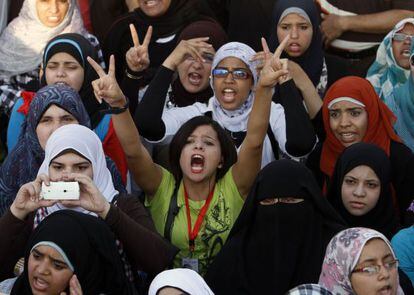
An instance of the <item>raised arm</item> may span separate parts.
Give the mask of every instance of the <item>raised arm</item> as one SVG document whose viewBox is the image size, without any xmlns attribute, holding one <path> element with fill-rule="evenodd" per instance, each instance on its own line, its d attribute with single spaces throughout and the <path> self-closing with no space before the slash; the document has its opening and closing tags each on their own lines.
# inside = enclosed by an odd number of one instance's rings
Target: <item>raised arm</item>
<svg viewBox="0 0 414 295">
<path fill-rule="evenodd" d="M 132 174 L 136 183 L 140 186 L 147 195 L 154 195 L 162 179 L 162 172 L 160 167 L 154 163 L 150 155 L 141 142 L 138 131 L 127 108 L 122 113 L 112 115 L 114 128 L 126 156 L 128 164 L 128 167 Z M 115 61 L 113 56 L 111 56 L 108 74 L 107 75 L 98 64 L 88 57 L 89 62 L 99 75 L 99 79 L 92 82 L 92 84 L 96 98 L 100 101 L 105 100 L 111 107 L 117 109 L 123 108 L 127 105 L 127 100 L 125 96 L 122 92 L 115 78 Z"/>
<path fill-rule="evenodd" d="M 280 56 L 288 40 L 288 36 L 279 46 L 273 55 L 269 51 L 266 41 L 262 37 L 262 43 L 265 54 L 265 65 L 261 71 L 259 81 L 258 81 L 252 110 L 249 117 L 246 136 L 242 144 L 238 156 L 238 160 L 234 166 L 232 171 L 234 180 L 241 195 L 246 198 L 249 192 L 255 178 L 261 167 L 261 163 L 263 144 L 269 123 L 270 111 L 274 86 L 288 75 L 287 66 L 287 60 L 280 61 Z"/>
<path fill-rule="evenodd" d="M 207 43 L 208 37 L 204 38 L 196 38 L 188 40 L 182 40 L 167 58 L 157 72 L 155 76 L 149 85 L 141 101 L 138 106 L 134 116 L 134 120 L 139 129 L 142 136 L 151 141 L 157 141 L 163 138 L 166 130 L 164 121 L 162 119 L 163 112 L 168 90 L 174 73 L 177 69 L 178 65 L 184 61 L 188 57 L 202 61 L 202 54 L 204 49 L 211 48 L 211 45 Z"/>
<path fill-rule="evenodd" d="M 371 14 L 342 16 L 333 14 L 322 14 L 321 30 L 323 34 L 326 46 L 328 45 L 334 40 L 341 36 L 344 32 L 349 31 L 364 33 L 388 33 L 395 25 L 399 21 L 405 18 L 412 17 L 414 12 L 409 10 L 393 9 L 385 11 Z"/>
</svg>

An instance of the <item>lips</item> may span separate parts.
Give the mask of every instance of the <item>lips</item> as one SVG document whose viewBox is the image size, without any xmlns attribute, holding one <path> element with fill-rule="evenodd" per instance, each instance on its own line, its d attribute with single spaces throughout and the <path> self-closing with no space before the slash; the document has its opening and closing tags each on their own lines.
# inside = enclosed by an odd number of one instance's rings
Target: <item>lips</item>
<svg viewBox="0 0 414 295">
<path fill-rule="evenodd" d="M 236 91 L 234 89 L 228 88 L 224 88 L 222 92 L 223 96 L 223 101 L 226 102 L 233 102 L 236 94 Z"/>
<path fill-rule="evenodd" d="M 299 52 L 301 48 L 301 46 L 297 43 L 292 43 L 288 46 L 289 50 L 289 51 L 294 52 Z"/>
<path fill-rule="evenodd" d="M 146 6 L 150 8 L 155 6 L 159 3 L 158 2 L 157 0 L 148 0 L 150 1 L 145 1 L 144 3 Z"/>
<path fill-rule="evenodd" d="M 359 202 L 352 201 L 354 202 L 350 202 L 350 206 L 355 209 L 362 209 L 366 206 L 365 203 Z"/>
<path fill-rule="evenodd" d="M 197 174 L 201 173 L 202 172 L 204 168 L 204 164 L 205 160 L 203 156 L 199 154 L 193 154 L 191 158 L 191 172 Z"/>
<path fill-rule="evenodd" d="M 404 49 L 403 51 L 402 49 L 401 55 L 405 57 L 410 57 L 411 53 L 409 49 Z"/>
<path fill-rule="evenodd" d="M 200 74 L 196 73 L 189 73 L 188 78 L 188 79 L 190 83 L 191 84 L 195 86 L 199 86 L 201 84 L 202 76 Z"/>
<path fill-rule="evenodd" d="M 56 23 L 60 21 L 60 17 L 58 16 L 49 16 L 47 19 L 48 21 L 52 23 Z"/>
<path fill-rule="evenodd" d="M 388 295 L 392 294 L 392 289 L 390 285 L 386 285 L 388 286 L 385 286 L 380 289 L 379 288 L 378 294 L 383 295 Z"/>
<path fill-rule="evenodd" d="M 356 141 L 357 139 L 357 133 L 353 132 L 340 132 L 339 134 L 338 132 L 341 141 L 344 143 L 352 143 Z"/>
<path fill-rule="evenodd" d="M 38 291 L 46 291 L 48 289 L 49 285 L 50 284 L 46 281 L 36 276 L 34 276 L 33 279 L 33 285 L 32 287 Z"/>
</svg>

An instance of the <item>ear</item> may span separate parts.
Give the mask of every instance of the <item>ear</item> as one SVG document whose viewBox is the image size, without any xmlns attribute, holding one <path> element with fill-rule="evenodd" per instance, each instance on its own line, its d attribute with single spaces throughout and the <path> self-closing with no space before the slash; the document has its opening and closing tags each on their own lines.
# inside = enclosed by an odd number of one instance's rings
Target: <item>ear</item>
<svg viewBox="0 0 414 295">
<path fill-rule="evenodd" d="M 222 157 L 217 167 L 219 169 L 221 169 L 223 166 L 223 159 Z"/>
</svg>

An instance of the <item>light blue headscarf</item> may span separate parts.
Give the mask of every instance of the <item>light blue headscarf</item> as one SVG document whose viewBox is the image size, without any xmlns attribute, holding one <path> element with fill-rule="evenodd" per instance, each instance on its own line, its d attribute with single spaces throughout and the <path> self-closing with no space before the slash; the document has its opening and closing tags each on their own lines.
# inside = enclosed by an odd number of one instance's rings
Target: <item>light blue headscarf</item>
<svg viewBox="0 0 414 295">
<path fill-rule="evenodd" d="M 411 75 L 403 85 L 394 89 L 393 93 L 390 97 L 390 102 L 392 99 L 392 105 L 388 105 L 397 117 L 396 125 L 395 123 L 394 127 L 395 131 L 401 138 L 408 147 L 414 152 L 414 76 L 411 69 Z M 411 45 L 410 56 L 413 57 L 414 55 L 414 41 Z M 414 66 L 411 66 L 412 70 Z"/>
<path fill-rule="evenodd" d="M 369 69 L 367 74 L 367 78 L 374 87 L 376 92 L 385 103 L 390 106 L 387 100 L 392 93 L 394 87 L 400 86 L 406 82 L 409 76 L 410 71 L 403 68 L 398 65 L 393 55 L 392 44 L 392 38 L 393 34 L 401 30 L 405 24 L 410 23 L 414 25 L 414 18 L 407 18 L 397 23 L 392 31 L 388 33 L 378 48 L 376 59 Z"/>
</svg>

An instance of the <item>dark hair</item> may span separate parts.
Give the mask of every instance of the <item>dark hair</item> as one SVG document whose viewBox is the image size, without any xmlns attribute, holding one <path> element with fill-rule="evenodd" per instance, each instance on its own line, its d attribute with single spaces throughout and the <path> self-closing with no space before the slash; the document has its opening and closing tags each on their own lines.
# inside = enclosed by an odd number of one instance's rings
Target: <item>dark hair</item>
<svg viewBox="0 0 414 295">
<path fill-rule="evenodd" d="M 180 162 L 181 153 L 189 137 L 197 127 L 205 125 L 211 126 L 217 134 L 221 150 L 221 155 L 223 160 L 222 167 L 217 169 L 216 180 L 217 180 L 223 177 L 231 166 L 237 161 L 237 153 L 233 142 L 227 133 L 217 122 L 206 116 L 198 116 L 189 120 L 183 124 L 174 136 L 170 144 L 169 153 L 170 169 L 177 183 L 183 178 Z"/>
<path fill-rule="evenodd" d="M 72 148 L 69 148 L 65 149 L 56 155 L 55 157 L 51 159 L 49 165 L 53 162 L 52 161 L 61 156 L 66 154 L 71 153 L 75 154 L 86 160 L 90 163 L 92 164 L 91 160 L 90 160 L 82 154 L 76 150 Z"/>
</svg>

